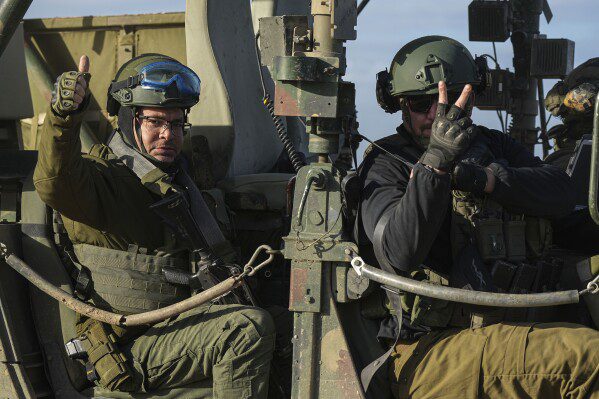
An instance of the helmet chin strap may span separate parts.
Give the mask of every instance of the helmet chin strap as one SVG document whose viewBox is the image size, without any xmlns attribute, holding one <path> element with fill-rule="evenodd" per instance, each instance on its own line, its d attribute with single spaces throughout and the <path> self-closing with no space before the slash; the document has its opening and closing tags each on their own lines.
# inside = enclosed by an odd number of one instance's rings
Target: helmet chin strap
<svg viewBox="0 0 599 399">
<path fill-rule="evenodd" d="M 132 113 L 132 117 L 134 134 L 136 137 L 139 151 L 143 154 L 148 154 L 148 153 L 143 142 L 142 137 L 141 125 L 138 120 L 137 115 L 137 108 L 135 107 L 131 107 Z"/>
</svg>

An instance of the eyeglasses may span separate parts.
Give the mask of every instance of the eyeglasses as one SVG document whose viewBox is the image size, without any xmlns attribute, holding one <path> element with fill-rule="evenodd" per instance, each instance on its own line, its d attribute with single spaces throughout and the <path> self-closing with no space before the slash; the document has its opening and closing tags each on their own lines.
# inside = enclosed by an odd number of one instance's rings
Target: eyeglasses
<svg viewBox="0 0 599 399">
<path fill-rule="evenodd" d="M 410 96 L 405 98 L 407 102 L 409 108 L 412 112 L 419 113 L 428 113 L 433 105 L 438 101 L 438 94 L 434 94 L 432 95 Z M 448 92 L 448 104 L 454 104 L 459 97 L 460 93 L 456 93 Z"/>
<path fill-rule="evenodd" d="M 177 120 L 169 121 L 159 118 L 143 115 L 137 115 L 137 118 L 143 121 L 146 121 L 149 129 L 153 132 L 158 134 L 162 134 L 168 127 L 173 132 L 177 132 L 181 131 L 185 134 L 191 127 L 191 124 L 183 121 L 184 120 Z"/>
</svg>

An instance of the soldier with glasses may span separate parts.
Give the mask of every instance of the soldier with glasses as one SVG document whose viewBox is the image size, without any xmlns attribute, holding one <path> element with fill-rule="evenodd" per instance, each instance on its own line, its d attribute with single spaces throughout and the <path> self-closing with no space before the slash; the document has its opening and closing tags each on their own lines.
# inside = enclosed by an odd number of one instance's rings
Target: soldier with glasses
<svg viewBox="0 0 599 399">
<path fill-rule="evenodd" d="M 189 176 L 181 152 L 184 134 L 188 128 L 187 114 L 200 98 L 200 79 L 193 71 L 172 58 L 158 54 L 146 54 L 130 60 L 119 69 L 109 89 L 107 109 L 111 115 L 118 116 L 118 127 L 107 145 L 95 145 L 88 154 L 82 155 L 79 131 L 88 100 L 89 62 L 86 56 L 82 57 L 78 71 L 66 72 L 57 79 L 56 89 L 43 130 L 34 177 L 35 187 L 43 201 L 61 214 L 79 267 L 88 273 L 91 283 L 82 294 L 98 307 L 125 315 L 158 309 L 189 297 L 190 287 L 174 284 L 163 277 L 164 269 L 189 273 L 192 247 L 152 210 L 152 206 L 167 196 L 177 194 L 186 199 L 195 224 L 211 226 L 211 234 L 207 238 L 214 256 L 231 263 L 235 254 L 210 213 L 198 208 L 203 202 L 202 195 Z M 175 388 L 198 387 L 205 397 L 226 398 L 267 398 L 269 371 L 275 340 L 274 324 L 269 314 L 262 309 L 239 305 L 209 304 L 151 326 L 123 329 L 80 316 L 75 329 L 87 353 L 86 368 L 88 378 L 104 389 L 102 397 L 124 397 L 117 391 L 165 394 Z"/>
</svg>

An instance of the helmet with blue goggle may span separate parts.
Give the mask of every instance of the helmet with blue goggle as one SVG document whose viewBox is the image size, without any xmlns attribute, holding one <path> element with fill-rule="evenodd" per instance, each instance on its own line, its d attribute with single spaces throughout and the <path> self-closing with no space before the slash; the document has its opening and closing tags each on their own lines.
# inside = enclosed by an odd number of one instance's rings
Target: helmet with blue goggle
<svg viewBox="0 0 599 399">
<path fill-rule="evenodd" d="M 143 54 L 125 63 L 118 71 L 108 90 L 107 110 L 110 115 L 118 115 L 120 107 L 152 107 L 189 109 L 199 101 L 200 89 L 200 80 L 196 73 L 171 57 L 159 54 Z"/>
</svg>

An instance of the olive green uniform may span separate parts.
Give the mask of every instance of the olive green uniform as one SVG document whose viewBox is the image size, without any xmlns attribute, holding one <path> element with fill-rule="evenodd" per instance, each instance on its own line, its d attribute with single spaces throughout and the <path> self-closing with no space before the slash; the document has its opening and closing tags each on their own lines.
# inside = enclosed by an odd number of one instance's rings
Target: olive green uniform
<svg viewBox="0 0 599 399">
<path fill-rule="evenodd" d="M 79 134 L 81 115 L 77 114 L 62 118 L 49 111 L 43 128 L 38 161 L 34 175 L 35 186 L 42 200 L 61 214 L 68 234 L 76 249 L 90 246 L 111 250 L 128 251 L 142 249 L 131 255 L 142 258 L 146 254 L 167 259 L 180 257 L 184 259 L 186 254 L 172 234 L 148 207 L 161 198 L 147 189 L 132 171 L 114 156 L 107 146 L 95 146 L 88 155 L 82 155 Z M 120 345 L 134 371 L 135 391 L 152 391 L 185 386 L 209 378 L 213 379 L 213 396 L 219 398 L 229 397 L 244 398 L 266 397 L 269 365 L 274 345 L 274 327 L 270 316 L 260 309 L 235 305 L 225 306 L 211 305 L 185 313 L 176 318 L 154 325 L 142 335 Z M 159 282 L 156 289 L 161 292 L 172 288 L 171 303 L 189 294 L 180 289 Z M 145 308 L 137 303 L 130 308 Z"/>
<path fill-rule="evenodd" d="M 452 329 L 433 332 L 412 343 L 403 342 L 397 345 L 392 355 L 390 374 L 394 397 L 419 399 L 430 398 L 541 398 L 545 399 L 560 398 L 599 398 L 599 332 L 576 324 L 558 323 L 533 324 L 529 323 L 502 323 L 476 329 Z"/>
</svg>

